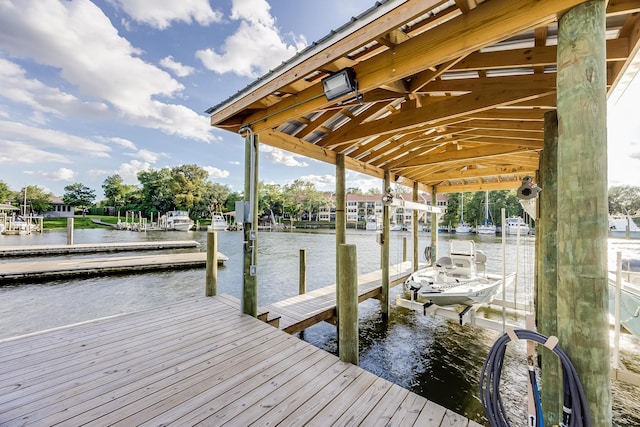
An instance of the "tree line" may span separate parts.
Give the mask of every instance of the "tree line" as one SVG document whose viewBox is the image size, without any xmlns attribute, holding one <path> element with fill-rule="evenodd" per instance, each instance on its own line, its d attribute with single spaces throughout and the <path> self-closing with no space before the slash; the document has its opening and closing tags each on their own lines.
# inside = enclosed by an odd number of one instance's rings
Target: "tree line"
<svg viewBox="0 0 640 427">
<path fill-rule="evenodd" d="M 215 212 L 227 212 L 235 210 L 235 202 L 243 200 L 243 193 L 231 191 L 228 186 L 211 182 L 207 171 L 196 165 L 183 165 L 142 171 L 137 174 L 138 184 L 125 184 L 121 176 L 116 174 L 107 177 L 102 184 L 105 199 L 95 203 L 96 196 L 95 191 L 81 183 L 74 183 L 64 187 L 63 202 L 85 212 L 91 208 L 104 208 L 111 207 L 114 212 L 134 211 L 147 217 L 154 216 L 173 210 L 188 210 L 193 220 L 208 218 Z M 314 183 L 302 180 L 296 180 L 289 184 L 283 185 L 260 182 L 258 188 L 258 210 L 264 215 L 272 215 L 300 220 L 311 220 L 316 219 L 321 209 L 330 207 L 333 203 L 326 193 L 317 190 Z M 456 225 L 460 217 L 460 197 L 464 197 L 464 220 L 472 224 L 485 222 L 485 192 L 464 193 L 448 193 L 448 207 L 441 223 Z M 10 203 L 20 207 L 26 202 L 29 212 L 41 214 L 51 210 L 51 199 L 53 195 L 37 185 L 24 187 L 17 191 L 11 190 L 5 182 L 0 181 L 0 203 Z M 624 185 L 609 188 L 609 212 L 633 215 L 640 214 L 640 187 Z M 490 219 L 493 223 L 500 224 L 501 208 L 506 208 L 506 216 L 522 215 L 521 209 L 514 190 L 489 191 L 489 205 Z M 347 189 L 347 194 L 365 194 L 362 190 L 352 187 Z M 381 194 L 381 190 L 366 191 L 366 194 Z"/>
</svg>

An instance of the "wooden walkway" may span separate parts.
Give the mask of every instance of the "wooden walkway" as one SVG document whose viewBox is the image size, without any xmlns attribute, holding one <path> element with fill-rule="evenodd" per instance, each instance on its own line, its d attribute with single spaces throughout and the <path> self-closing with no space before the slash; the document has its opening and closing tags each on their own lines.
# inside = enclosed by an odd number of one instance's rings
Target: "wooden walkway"
<svg viewBox="0 0 640 427">
<path fill-rule="evenodd" d="M 336 318 L 336 288 L 334 284 L 301 295 L 286 299 L 264 307 L 262 310 L 268 312 L 270 317 L 280 317 L 279 328 L 284 331 L 290 333 L 299 332 L 317 323 L 330 320 Z M 358 298 L 360 302 L 370 298 L 375 298 L 381 294 L 381 283 L 382 271 L 378 270 L 370 273 L 358 276 Z M 405 262 L 390 267 L 390 287 L 403 282 L 412 271 L 412 262 Z"/>
<path fill-rule="evenodd" d="M 198 242 L 190 240 L 184 241 L 158 241 L 136 242 L 98 243 L 78 244 L 68 245 L 64 244 L 46 245 L 0 246 L 0 257 L 13 257 L 72 254 L 87 253 L 116 252 L 122 251 L 161 250 L 190 248 L 194 248 L 200 246 Z"/>
<path fill-rule="evenodd" d="M 206 252 L 172 254 L 128 256 L 89 258 L 84 258 L 69 260 L 26 261 L 1 264 L 0 279 L 0 285 L 14 282 L 52 280 L 74 277 L 81 277 L 100 276 L 110 274 L 129 274 L 141 272 L 195 268 L 202 268 L 206 266 Z M 222 265 L 228 258 L 223 253 L 218 253 L 218 265 Z"/>
<path fill-rule="evenodd" d="M 353 365 L 342 362 L 336 357 L 249 316 L 241 315 L 238 310 L 217 297 L 195 299 L 130 314 L 116 316 L 0 341 L 0 426 L 100 425 L 128 426 L 137 425 L 179 425 L 236 426 L 299 425 L 320 426 L 337 425 L 388 426 L 475 426 L 479 425 Z"/>
</svg>

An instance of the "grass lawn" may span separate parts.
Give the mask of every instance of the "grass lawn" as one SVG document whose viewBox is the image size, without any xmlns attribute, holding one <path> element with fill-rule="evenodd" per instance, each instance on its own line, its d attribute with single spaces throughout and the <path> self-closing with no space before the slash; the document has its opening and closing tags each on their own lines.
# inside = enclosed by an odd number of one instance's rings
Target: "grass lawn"
<svg viewBox="0 0 640 427">
<path fill-rule="evenodd" d="M 91 221 L 91 219 L 96 219 L 109 224 L 117 224 L 118 218 L 114 216 L 86 215 L 84 219 L 81 215 L 74 216 L 74 229 L 105 228 L 107 228 L 107 226 L 97 224 Z M 43 218 L 43 225 L 45 230 L 66 230 L 67 226 L 67 218 Z M 211 223 L 211 219 L 200 220 L 200 226 L 205 227 Z"/>
</svg>

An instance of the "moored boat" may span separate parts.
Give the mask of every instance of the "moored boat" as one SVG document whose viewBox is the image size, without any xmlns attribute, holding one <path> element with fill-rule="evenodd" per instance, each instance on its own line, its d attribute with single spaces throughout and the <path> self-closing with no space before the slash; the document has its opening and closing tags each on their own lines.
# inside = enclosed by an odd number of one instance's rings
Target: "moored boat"
<svg viewBox="0 0 640 427">
<path fill-rule="evenodd" d="M 188 231 L 192 228 L 194 224 L 189 216 L 189 212 L 184 210 L 176 210 L 170 211 L 166 214 L 166 226 L 167 230 L 184 231 Z"/>
<path fill-rule="evenodd" d="M 212 216 L 211 224 L 208 228 L 209 230 L 213 230 L 217 231 L 222 230 L 227 230 L 229 226 L 227 222 L 226 222 L 222 213 L 214 213 Z"/>
</svg>

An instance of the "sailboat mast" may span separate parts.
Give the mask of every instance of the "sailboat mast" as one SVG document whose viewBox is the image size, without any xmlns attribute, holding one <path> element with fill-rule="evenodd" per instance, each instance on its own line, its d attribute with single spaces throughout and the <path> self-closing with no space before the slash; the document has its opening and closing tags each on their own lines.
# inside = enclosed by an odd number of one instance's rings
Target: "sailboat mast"
<svg viewBox="0 0 640 427">
<path fill-rule="evenodd" d="M 488 204 L 489 206 L 489 200 L 488 191 L 486 191 L 485 198 L 485 224 L 488 224 L 489 222 L 489 209 Z"/>
</svg>

